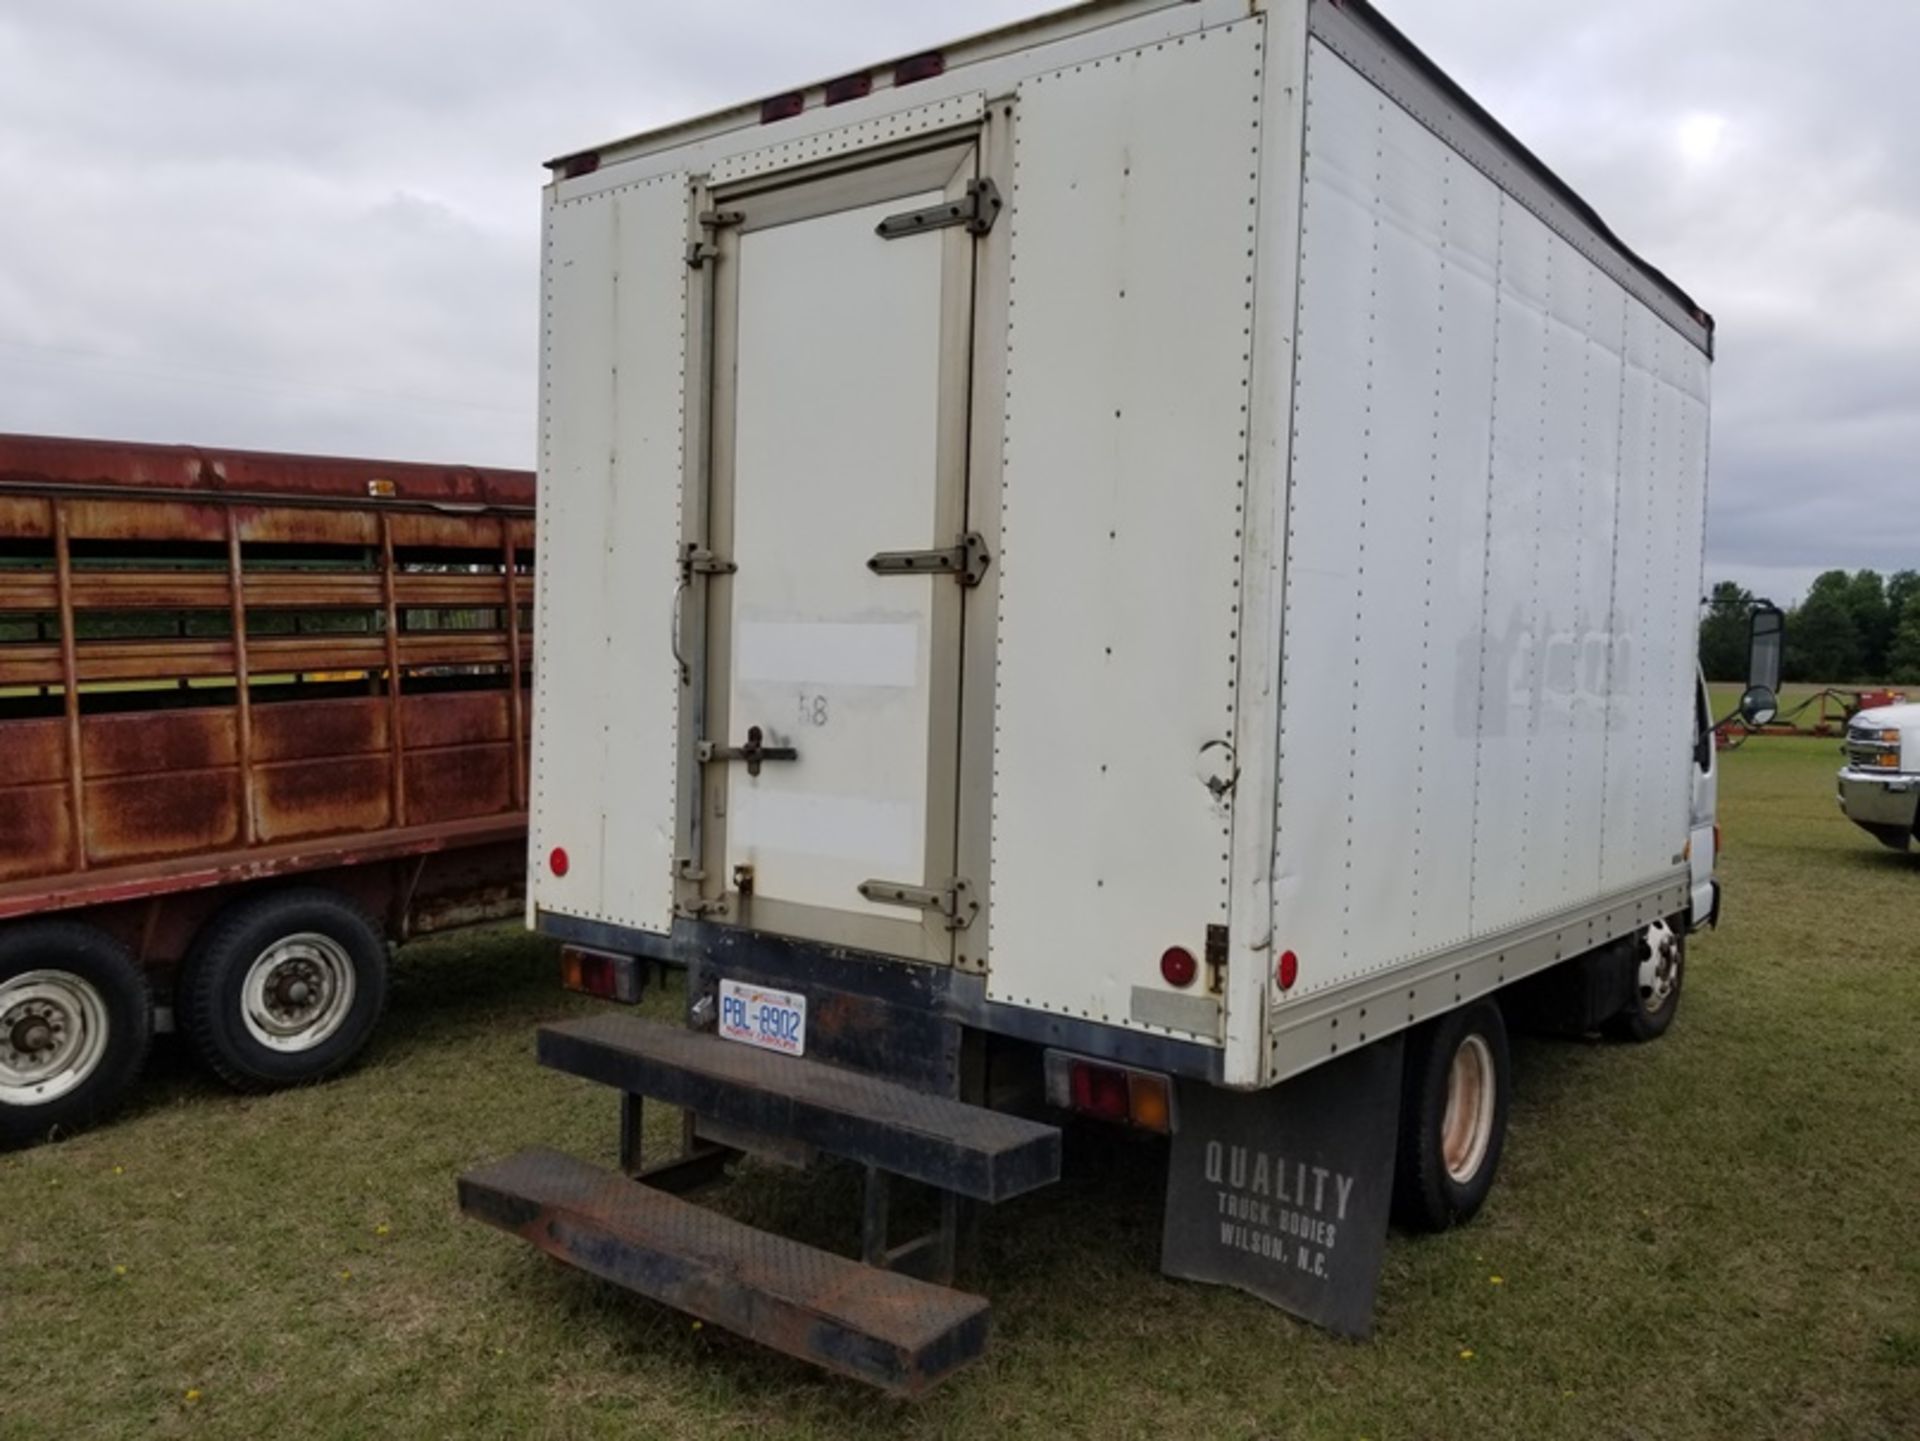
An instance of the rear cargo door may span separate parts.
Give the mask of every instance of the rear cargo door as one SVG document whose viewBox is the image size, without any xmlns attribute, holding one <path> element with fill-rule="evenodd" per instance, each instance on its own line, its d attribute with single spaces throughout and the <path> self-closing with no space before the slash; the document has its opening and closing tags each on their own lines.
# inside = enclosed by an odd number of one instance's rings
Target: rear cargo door
<svg viewBox="0 0 1920 1441">
<path fill-rule="evenodd" d="M 721 921 L 915 959 L 950 961 L 956 896 L 954 864 L 960 637 L 969 568 L 982 560 L 965 542 L 966 423 L 975 237 L 964 216 L 990 203 L 976 183 L 976 147 L 969 139 L 797 181 L 712 196 L 715 257 L 709 536 L 716 559 L 734 567 L 712 584 L 703 778 L 705 889 Z"/>
</svg>

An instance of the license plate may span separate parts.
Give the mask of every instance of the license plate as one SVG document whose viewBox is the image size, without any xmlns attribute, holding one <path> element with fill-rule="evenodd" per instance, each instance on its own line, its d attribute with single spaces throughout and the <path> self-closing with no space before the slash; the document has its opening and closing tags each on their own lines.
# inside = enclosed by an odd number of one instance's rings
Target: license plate
<svg viewBox="0 0 1920 1441">
<path fill-rule="evenodd" d="M 806 996 L 724 979 L 719 982 L 719 1034 L 726 1039 L 794 1056 L 804 1055 L 806 1026 Z"/>
</svg>

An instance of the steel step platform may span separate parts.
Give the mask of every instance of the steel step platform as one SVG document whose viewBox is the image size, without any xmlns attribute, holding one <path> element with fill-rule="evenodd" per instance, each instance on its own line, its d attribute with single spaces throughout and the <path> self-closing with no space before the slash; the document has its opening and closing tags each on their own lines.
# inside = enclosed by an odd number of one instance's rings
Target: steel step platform
<svg viewBox="0 0 1920 1441">
<path fill-rule="evenodd" d="M 973 1200 L 1000 1202 L 1059 1180 L 1062 1136 L 1058 1127 L 923 1092 L 880 1077 L 727 1041 L 718 1036 L 622 1014 L 601 1014 L 540 1028 L 537 1055 L 546 1066 L 684 1109 L 727 1126 L 796 1142 Z"/>
<path fill-rule="evenodd" d="M 988 1331 L 989 1304 L 984 1298 L 867 1265 L 757 1229 L 562 1153 L 536 1147 L 460 1177 L 459 1204 L 467 1215 L 514 1234 L 562 1262 L 777 1350 L 901 1396 L 914 1397 L 982 1352 Z"/>
</svg>

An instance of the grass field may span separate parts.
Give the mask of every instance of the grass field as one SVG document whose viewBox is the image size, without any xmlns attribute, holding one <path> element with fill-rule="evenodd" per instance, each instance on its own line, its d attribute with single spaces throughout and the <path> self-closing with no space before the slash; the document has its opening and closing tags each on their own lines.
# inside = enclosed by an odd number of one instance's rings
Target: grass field
<svg viewBox="0 0 1920 1441">
<path fill-rule="evenodd" d="M 993 1297 L 995 1336 L 987 1360 L 914 1408 L 895 1405 L 580 1277 L 454 1214 L 452 1177 L 466 1165 L 536 1141 L 612 1160 L 613 1099 L 532 1063 L 534 1023 L 584 1008 L 555 990 L 546 947 L 514 934 L 422 945 L 402 957 L 391 1014 L 369 1063 L 335 1084 L 264 1099 L 233 1099 L 167 1052 L 132 1115 L 70 1143 L 0 1157 L 0 1437 L 809 1436 L 1891 1438 L 1920 1437 L 1920 863 L 1887 853 L 1838 817 L 1831 798 L 1834 743 L 1763 739 L 1725 759 L 1727 924 L 1696 945 L 1677 1027 L 1653 1047 L 1522 1040 L 1516 1050 L 1519 1093 L 1500 1182 L 1479 1221 L 1449 1236 L 1391 1241 L 1372 1342 L 1342 1343 L 1236 1294 L 1165 1280 L 1156 1269 L 1161 1174 L 1152 1150 L 1089 1145 L 1065 1183 L 991 1216 L 972 1284 Z M 856 1211 L 851 1181 L 748 1170 L 724 1195 L 728 1210 L 814 1238 L 851 1244 Z"/>
</svg>

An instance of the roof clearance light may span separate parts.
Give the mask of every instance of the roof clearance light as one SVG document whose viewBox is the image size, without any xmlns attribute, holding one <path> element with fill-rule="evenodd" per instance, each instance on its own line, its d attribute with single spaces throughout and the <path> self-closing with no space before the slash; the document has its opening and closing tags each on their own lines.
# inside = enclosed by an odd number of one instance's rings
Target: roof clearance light
<svg viewBox="0 0 1920 1441">
<path fill-rule="evenodd" d="M 1297 980 L 1299 963 L 1297 956 L 1292 950 L 1284 950 L 1277 959 L 1276 973 L 1278 984 L 1282 990 L 1290 990 Z"/>
<path fill-rule="evenodd" d="M 598 169 L 600 158 L 597 152 L 587 151 L 568 157 L 561 162 L 559 166 L 561 177 L 565 179 L 577 178 L 592 173 Z"/>
<path fill-rule="evenodd" d="M 872 90 L 872 75 L 863 72 L 830 82 L 825 86 L 824 103 L 829 107 L 869 95 Z"/>
<path fill-rule="evenodd" d="M 1183 947 L 1175 946 L 1166 950 L 1160 959 L 1160 970 L 1164 980 L 1170 985 L 1183 988 L 1192 984 L 1197 975 L 1197 962 L 1192 953 Z"/>
<path fill-rule="evenodd" d="M 761 109 L 761 123 L 766 124 L 794 117 L 800 114 L 805 108 L 805 93 L 797 91 L 773 97 L 763 102 Z"/>
<path fill-rule="evenodd" d="M 893 83 L 896 87 L 939 76 L 944 73 L 944 55 L 938 51 L 930 51 L 900 61 L 894 70 Z"/>
</svg>

